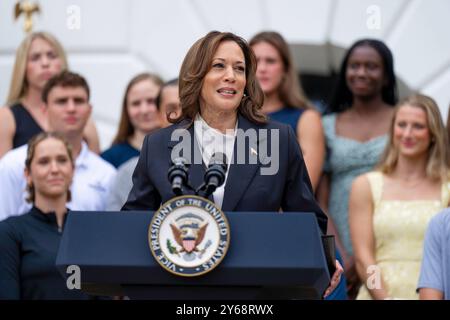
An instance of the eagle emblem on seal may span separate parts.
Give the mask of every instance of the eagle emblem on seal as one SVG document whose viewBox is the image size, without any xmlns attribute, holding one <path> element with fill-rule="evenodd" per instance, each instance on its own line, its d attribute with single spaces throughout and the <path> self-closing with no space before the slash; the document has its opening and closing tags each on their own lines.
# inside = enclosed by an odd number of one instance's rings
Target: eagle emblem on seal
<svg viewBox="0 0 450 320">
<path fill-rule="evenodd" d="M 173 247 L 169 239 L 167 245 L 169 250 L 172 254 L 183 255 L 184 260 L 191 261 L 198 257 L 201 258 L 206 249 L 211 245 L 211 241 L 207 241 L 203 249 L 199 249 L 199 246 L 204 240 L 208 224 L 203 218 L 192 213 L 188 213 L 179 217 L 172 223 L 170 225 L 173 235 L 174 240 L 181 248 Z"/>
</svg>

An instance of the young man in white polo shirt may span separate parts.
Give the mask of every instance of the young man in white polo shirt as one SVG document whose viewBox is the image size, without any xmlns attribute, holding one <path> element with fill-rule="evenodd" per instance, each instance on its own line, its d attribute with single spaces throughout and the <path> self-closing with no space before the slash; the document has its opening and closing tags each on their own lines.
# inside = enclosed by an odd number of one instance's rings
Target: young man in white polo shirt
<svg viewBox="0 0 450 320">
<path fill-rule="evenodd" d="M 69 209 L 82 211 L 97 210 L 105 210 L 107 198 L 111 183 L 115 175 L 115 168 L 89 150 L 83 139 L 83 130 L 89 118 L 92 108 L 89 102 L 89 88 L 85 79 L 81 75 L 66 71 L 49 80 L 43 91 L 48 130 L 62 134 L 72 146 L 75 160 L 75 174 L 71 188 L 72 200 L 68 205 Z M 26 193 L 26 181 L 24 175 L 25 160 L 28 147 L 24 145 L 9 152 L 0 160 L 0 221 L 10 216 L 22 214 L 29 211 L 30 205 L 25 201 Z"/>
</svg>

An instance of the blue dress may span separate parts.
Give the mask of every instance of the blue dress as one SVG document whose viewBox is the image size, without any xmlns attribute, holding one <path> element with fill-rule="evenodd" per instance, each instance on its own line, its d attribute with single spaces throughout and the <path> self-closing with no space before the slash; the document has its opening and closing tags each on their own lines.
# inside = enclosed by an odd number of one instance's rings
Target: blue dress
<svg viewBox="0 0 450 320">
<path fill-rule="evenodd" d="M 124 143 L 119 143 L 112 146 L 101 154 L 102 158 L 111 164 L 116 168 L 117 168 L 124 163 L 130 159 L 134 157 L 138 157 L 140 155 L 140 151 L 132 146 L 127 142 L 122 142 Z"/>
<path fill-rule="evenodd" d="M 284 107 L 284 108 L 278 111 L 274 112 L 268 114 L 268 117 L 272 120 L 287 124 L 291 126 L 296 134 L 297 134 L 297 124 L 301 116 L 305 110 L 306 109 L 299 109 L 291 107 Z"/>
<path fill-rule="evenodd" d="M 353 252 L 350 235 L 348 217 L 349 194 L 353 180 L 358 176 L 364 173 L 371 171 L 378 162 L 387 143 L 387 135 L 380 136 L 365 142 L 361 142 L 336 135 L 336 113 L 325 115 L 322 119 L 325 134 L 327 153 L 324 169 L 324 172 L 330 174 L 330 188 L 328 206 L 328 212 L 335 224 L 339 235 L 348 254 L 352 256 Z"/>
</svg>

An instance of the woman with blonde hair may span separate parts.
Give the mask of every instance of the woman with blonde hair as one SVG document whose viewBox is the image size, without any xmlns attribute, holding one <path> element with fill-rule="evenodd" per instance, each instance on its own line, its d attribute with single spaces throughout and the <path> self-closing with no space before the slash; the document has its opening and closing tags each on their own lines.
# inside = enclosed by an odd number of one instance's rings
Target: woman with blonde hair
<svg viewBox="0 0 450 320">
<path fill-rule="evenodd" d="M 25 144 L 35 135 L 46 130 L 46 125 L 42 97 L 43 87 L 50 78 L 68 68 L 67 58 L 63 48 L 57 39 L 52 35 L 46 32 L 35 32 L 25 38 L 17 50 L 15 63 L 13 69 L 11 83 L 5 108 L 0 108 L 0 148 L 0 158 L 8 151 Z M 99 141 L 94 122 L 90 120 L 87 125 L 84 134 L 91 150 L 99 153 Z"/>
<path fill-rule="evenodd" d="M 264 31 L 255 35 L 249 42 L 257 58 L 257 79 L 265 95 L 265 99 L 262 110 L 270 119 L 288 124 L 293 128 L 301 147 L 313 188 L 315 190 L 321 176 L 325 153 L 325 140 L 320 115 L 305 96 L 298 77 L 296 68 L 286 41 L 279 33 L 271 31 Z"/>
<path fill-rule="evenodd" d="M 388 143 L 377 169 L 356 178 L 352 186 L 349 207 L 349 219 L 352 243 L 353 244 L 357 271 L 363 283 L 358 295 L 358 299 L 417 299 L 416 287 L 419 276 L 424 234 L 428 223 L 433 216 L 449 205 L 450 194 L 449 187 L 449 155 L 447 134 L 438 107 L 432 98 L 422 95 L 416 94 L 407 98 L 396 107 L 390 129 Z"/>
</svg>

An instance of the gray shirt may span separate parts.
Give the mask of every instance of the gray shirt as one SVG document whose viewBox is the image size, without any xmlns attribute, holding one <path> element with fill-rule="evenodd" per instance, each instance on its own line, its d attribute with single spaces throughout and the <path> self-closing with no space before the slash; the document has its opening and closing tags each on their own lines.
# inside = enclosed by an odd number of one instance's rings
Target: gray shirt
<svg viewBox="0 0 450 320">
<path fill-rule="evenodd" d="M 450 208 L 444 210 L 434 217 L 430 222 L 426 232 L 424 244 L 424 250 L 420 276 L 418 285 L 418 289 L 423 288 L 429 288 L 438 290 L 444 293 L 444 299 L 450 300 Z"/>
<path fill-rule="evenodd" d="M 122 164 L 117 170 L 117 174 L 111 188 L 107 203 L 107 211 L 120 211 L 122 207 L 125 203 L 131 190 L 133 185 L 132 180 L 132 175 L 138 161 L 139 157 L 134 157 Z"/>
</svg>

